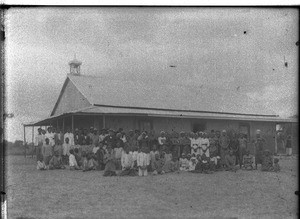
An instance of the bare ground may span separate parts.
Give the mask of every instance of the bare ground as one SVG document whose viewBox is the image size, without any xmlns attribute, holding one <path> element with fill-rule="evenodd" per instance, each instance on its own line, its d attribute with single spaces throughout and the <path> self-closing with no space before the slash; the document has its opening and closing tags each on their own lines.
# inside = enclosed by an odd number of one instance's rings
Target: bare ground
<svg viewBox="0 0 300 219">
<path fill-rule="evenodd" d="M 298 218 L 298 197 L 294 193 L 298 188 L 298 157 L 284 157 L 280 159 L 281 173 L 273 173 L 257 171 L 219 172 L 212 174 L 173 173 L 159 176 L 137 177 L 111 177 L 105 178 L 102 171 L 85 172 L 65 170 L 37 171 L 34 159 L 20 156 L 7 156 L 7 172 L 8 218 L 145 218 Z"/>
</svg>

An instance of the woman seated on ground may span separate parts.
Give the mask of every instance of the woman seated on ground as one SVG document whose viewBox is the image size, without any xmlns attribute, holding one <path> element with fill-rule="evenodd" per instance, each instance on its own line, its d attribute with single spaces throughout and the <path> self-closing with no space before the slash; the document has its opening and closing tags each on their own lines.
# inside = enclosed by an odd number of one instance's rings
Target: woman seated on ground
<svg viewBox="0 0 300 219">
<path fill-rule="evenodd" d="M 168 161 L 166 161 L 162 168 L 162 174 L 170 172 L 174 172 L 179 171 L 179 162 L 177 157 L 173 157 L 172 160 Z"/>
<path fill-rule="evenodd" d="M 84 172 L 87 171 L 95 170 L 97 166 L 97 162 L 95 161 L 93 157 L 93 153 L 91 152 L 90 152 L 86 154 L 85 159 L 83 159 L 83 162 L 82 169 Z"/>
<path fill-rule="evenodd" d="M 56 152 L 55 150 L 54 155 L 51 159 L 49 163 L 49 168 L 50 170 L 57 169 L 65 169 L 65 165 L 64 167 L 61 156 L 59 156 L 59 152 L 57 150 Z"/>
<path fill-rule="evenodd" d="M 134 168 L 134 161 L 132 156 L 129 152 L 129 146 L 126 146 L 124 152 L 123 154 L 122 152 L 121 160 L 122 172 L 118 175 L 123 176 L 127 175 L 130 176 L 136 176 L 137 174 L 135 169 Z"/>
<path fill-rule="evenodd" d="M 116 164 L 115 153 L 111 146 L 109 144 L 107 147 L 107 152 L 104 157 L 104 159 L 105 167 L 103 176 L 116 176 Z"/>
<path fill-rule="evenodd" d="M 76 159 L 74 155 L 74 150 L 72 149 L 68 152 L 70 153 L 69 158 L 69 164 L 70 170 L 80 170 L 80 168 L 77 163 Z"/>
<path fill-rule="evenodd" d="M 193 153 L 189 162 L 189 171 L 191 171 L 195 170 L 195 169 L 197 162 L 196 155 Z"/>
<path fill-rule="evenodd" d="M 189 172 L 196 173 L 202 173 L 203 171 L 203 167 L 202 163 L 201 156 L 199 153 L 196 157 L 197 161 L 195 168 L 196 169 Z"/>
</svg>

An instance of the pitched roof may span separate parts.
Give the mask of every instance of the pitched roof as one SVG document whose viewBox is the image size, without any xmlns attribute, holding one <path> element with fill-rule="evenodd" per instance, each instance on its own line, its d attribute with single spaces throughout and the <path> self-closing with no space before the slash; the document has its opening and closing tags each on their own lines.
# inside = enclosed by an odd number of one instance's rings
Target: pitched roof
<svg viewBox="0 0 300 219">
<path fill-rule="evenodd" d="M 86 97 L 89 102 L 94 105 L 109 106 L 124 107 L 146 109 L 171 110 L 193 111 L 202 112 L 210 112 L 236 114 L 247 115 L 245 114 L 275 116 L 275 113 L 268 110 L 257 102 L 255 102 L 246 95 L 241 92 L 216 88 L 188 86 L 182 86 L 163 84 L 149 84 L 142 82 L 115 79 L 111 79 L 93 76 L 74 75 L 68 74 L 68 77 L 82 94 Z"/>
</svg>

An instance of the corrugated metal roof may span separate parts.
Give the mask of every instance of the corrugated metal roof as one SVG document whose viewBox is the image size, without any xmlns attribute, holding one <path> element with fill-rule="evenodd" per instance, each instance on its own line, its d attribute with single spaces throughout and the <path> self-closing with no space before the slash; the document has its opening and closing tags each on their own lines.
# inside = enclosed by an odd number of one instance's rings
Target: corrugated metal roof
<svg viewBox="0 0 300 219">
<path fill-rule="evenodd" d="M 49 117 L 39 121 L 35 122 L 28 123 L 22 125 L 29 126 L 38 126 L 42 125 L 51 124 L 51 120 L 63 117 L 69 115 L 97 114 L 104 115 L 122 115 L 127 116 L 131 115 L 136 116 L 165 117 L 182 118 L 191 118 L 212 119 L 229 120 L 252 121 L 278 122 L 298 122 L 298 119 L 292 118 L 284 118 L 268 116 L 251 115 L 231 114 L 218 113 L 204 112 L 194 112 L 170 110 L 160 110 L 140 109 L 120 107 L 91 106 L 89 107 L 64 113 L 54 116 Z"/>
<path fill-rule="evenodd" d="M 215 112 L 224 113 L 254 114 L 261 115 L 274 115 L 276 114 L 258 103 L 253 101 L 246 95 L 241 92 L 216 88 L 212 89 L 207 87 L 181 86 L 172 85 L 151 84 L 133 81 L 115 80 L 92 76 L 79 76 L 69 74 L 68 77 L 78 89 L 88 100 L 91 104 L 95 104 L 112 106 L 135 107 L 152 109 L 179 110 Z"/>
</svg>

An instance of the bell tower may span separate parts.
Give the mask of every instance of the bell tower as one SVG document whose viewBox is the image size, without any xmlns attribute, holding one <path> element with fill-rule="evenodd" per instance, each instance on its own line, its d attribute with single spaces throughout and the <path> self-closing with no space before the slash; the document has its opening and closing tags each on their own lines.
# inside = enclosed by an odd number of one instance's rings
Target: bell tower
<svg viewBox="0 0 300 219">
<path fill-rule="evenodd" d="M 82 63 L 82 62 L 76 59 L 76 55 L 75 55 L 73 60 L 68 63 L 70 66 L 70 74 L 76 75 L 80 75 L 80 67 Z"/>
</svg>

